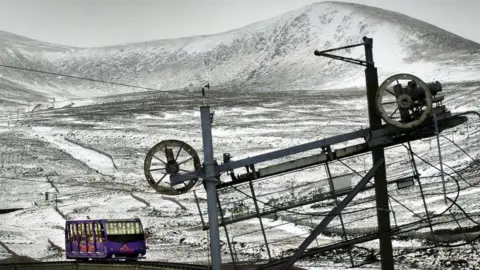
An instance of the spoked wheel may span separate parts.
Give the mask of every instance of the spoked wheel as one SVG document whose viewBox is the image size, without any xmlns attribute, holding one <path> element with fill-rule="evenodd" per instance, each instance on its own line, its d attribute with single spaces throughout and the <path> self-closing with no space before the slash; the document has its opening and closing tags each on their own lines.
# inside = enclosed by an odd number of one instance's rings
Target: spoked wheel
<svg viewBox="0 0 480 270">
<path fill-rule="evenodd" d="M 428 87 L 422 80 L 415 76 L 410 74 L 396 74 L 386 79 L 379 87 L 376 94 L 376 106 L 382 117 L 387 123 L 400 128 L 412 128 L 420 125 L 430 116 L 432 108 L 432 97 L 430 89 Z"/>
<path fill-rule="evenodd" d="M 184 142 L 176 140 L 165 140 L 155 145 L 147 154 L 144 164 L 144 172 L 147 180 L 152 188 L 153 188 L 158 192 L 165 195 L 177 195 L 185 193 L 189 190 L 194 187 L 198 179 L 197 177 L 191 179 L 183 183 L 171 186 L 170 177 L 172 175 L 181 174 L 200 170 L 201 166 L 199 157 L 195 150 L 191 146 Z"/>
</svg>

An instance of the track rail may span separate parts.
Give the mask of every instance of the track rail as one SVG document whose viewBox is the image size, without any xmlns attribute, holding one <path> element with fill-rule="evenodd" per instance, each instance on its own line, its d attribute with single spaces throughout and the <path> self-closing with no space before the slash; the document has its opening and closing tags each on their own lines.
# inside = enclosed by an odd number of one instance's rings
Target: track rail
<svg viewBox="0 0 480 270">
<path fill-rule="evenodd" d="M 0 269 L 33 269 L 37 268 L 42 269 L 47 269 L 50 267 L 54 267 L 58 270 L 60 266 L 61 267 L 80 270 L 83 268 L 93 269 L 90 266 L 95 265 L 101 267 L 105 266 L 128 269 L 128 268 L 135 269 L 142 269 L 146 268 L 151 269 L 190 269 L 194 270 L 199 269 L 208 269 L 208 266 L 204 265 L 187 264 L 183 263 L 161 262 L 152 261 L 130 262 L 120 262 L 90 261 L 86 262 L 66 261 L 53 261 L 51 262 L 38 262 L 20 263 L 16 263 L 0 264 Z"/>
</svg>

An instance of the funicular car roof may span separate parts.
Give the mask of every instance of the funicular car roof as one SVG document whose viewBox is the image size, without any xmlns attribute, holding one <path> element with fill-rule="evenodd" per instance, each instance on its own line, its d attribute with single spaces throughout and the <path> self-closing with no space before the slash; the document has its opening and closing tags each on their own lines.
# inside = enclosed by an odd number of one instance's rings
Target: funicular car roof
<svg viewBox="0 0 480 270">
<path fill-rule="evenodd" d="M 140 221 L 140 219 L 138 218 L 130 218 L 128 219 L 91 219 L 73 220 L 66 220 L 66 223 L 84 223 L 101 222 L 129 222 Z"/>
</svg>

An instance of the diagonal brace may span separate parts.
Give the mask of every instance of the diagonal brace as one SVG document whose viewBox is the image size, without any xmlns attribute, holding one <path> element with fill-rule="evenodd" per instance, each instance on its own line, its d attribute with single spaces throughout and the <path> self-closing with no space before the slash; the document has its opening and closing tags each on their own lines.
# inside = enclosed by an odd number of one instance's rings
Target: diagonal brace
<svg viewBox="0 0 480 270">
<path fill-rule="evenodd" d="M 364 187 L 370 180 L 374 176 L 376 171 L 384 164 L 384 158 L 378 160 L 375 164 L 346 197 L 339 203 L 337 207 L 333 208 L 321 222 L 304 241 L 297 250 L 294 255 L 291 256 L 287 263 L 283 265 L 282 270 L 292 269 L 291 268 L 296 261 L 300 258 L 306 249 L 316 238 L 328 225 L 353 199 Z"/>
<path fill-rule="evenodd" d="M 322 56 L 330 58 L 337 60 L 339 60 L 355 64 L 363 66 L 367 66 L 367 64 L 372 64 L 369 62 L 352 58 L 341 56 L 325 53 L 321 53 L 323 54 L 319 54 L 319 56 Z"/>
</svg>

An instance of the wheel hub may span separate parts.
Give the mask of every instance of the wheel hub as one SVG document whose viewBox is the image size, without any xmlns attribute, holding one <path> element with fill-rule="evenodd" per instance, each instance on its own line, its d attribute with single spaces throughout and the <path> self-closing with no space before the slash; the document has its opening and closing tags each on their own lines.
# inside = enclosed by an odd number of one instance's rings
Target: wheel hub
<svg viewBox="0 0 480 270">
<path fill-rule="evenodd" d="M 179 171 L 179 164 L 175 162 L 173 162 L 171 163 L 170 161 L 166 164 L 165 169 L 168 174 L 177 174 Z"/>
<path fill-rule="evenodd" d="M 410 95 L 406 94 L 401 94 L 397 99 L 398 106 L 403 109 L 407 109 L 412 107 L 412 99 Z"/>
</svg>

